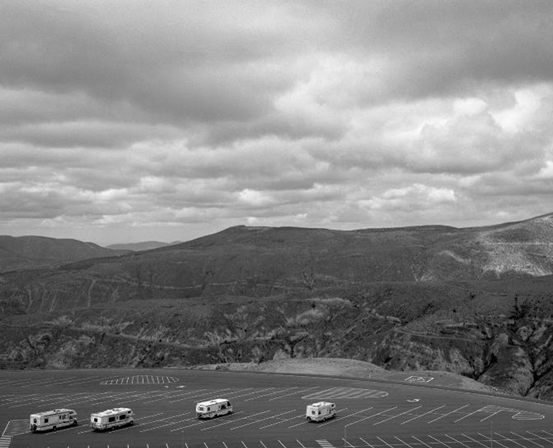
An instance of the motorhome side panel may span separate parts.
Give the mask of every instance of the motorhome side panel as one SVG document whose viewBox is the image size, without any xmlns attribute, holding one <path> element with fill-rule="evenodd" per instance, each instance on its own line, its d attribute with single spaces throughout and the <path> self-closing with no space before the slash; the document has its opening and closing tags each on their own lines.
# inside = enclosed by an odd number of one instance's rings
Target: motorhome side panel
<svg viewBox="0 0 553 448">
<path fill-rule="evenodd" d="M 77 425 L 78 423 L 77 414 L 74 410 L 68 409 L 56 409 L 54 410 L 42 412 L 30 415 L 30 430 L 33 432 L 38 432 L 52 430 Z"/>
</svg>

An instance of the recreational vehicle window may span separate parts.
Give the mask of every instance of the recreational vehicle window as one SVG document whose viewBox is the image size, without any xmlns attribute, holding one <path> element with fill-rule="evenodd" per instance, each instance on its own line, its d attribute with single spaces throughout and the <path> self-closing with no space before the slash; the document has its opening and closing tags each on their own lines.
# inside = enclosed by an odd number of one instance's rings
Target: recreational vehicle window
<svg viewBox="0 0 553 448">
<path fill-rule="evenodd" d="M 334 403 L 326 402 L 318 402 L 306 406 L 306 419 L 308 422 L 315 421 L 313 422 L 323 421 L 335 417 L 336 413 L 336 406 Z"/>
<path fill-rule="evenodd" d="M 198 418 L 212 418 L 232 413 L 233 409 L 232 405 L 230 401 L 226 399 L 215 399 L 205 402 L 197 403 L 196 408 L 196 413 Z"/>
<path fill-rule="evenodd" d="M 92 429 L 101 431 L 109 429 L 113 429 L 124 426 L 134 424 L 134 414 L 130 408 L 115 408 L 97 413 L 91 414 L 90 421 L 90 425 Z"/>
<path fill-rule="evenodd" d="M 66 409 L 53 409 L 55 410 L 46 411 L 33 414 L 30 415 L 30 429 L 32 432 L 52 430 L 78 424 L 77 418 L 77 414 L 74 410 Z"/>
</svg>

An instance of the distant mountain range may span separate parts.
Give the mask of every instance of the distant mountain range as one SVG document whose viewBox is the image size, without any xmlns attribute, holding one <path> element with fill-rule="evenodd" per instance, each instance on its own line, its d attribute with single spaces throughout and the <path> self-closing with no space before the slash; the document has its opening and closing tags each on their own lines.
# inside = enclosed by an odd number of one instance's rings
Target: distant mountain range
<svg viewBox="0 0 553 448">
<path fill-rule="evenodd" d="M 160 248 L 160 247 L 164 247 L 181 243 L 181 241 L 171 242 L 173 243 L 167 243 L 155 241 L 148 241 L 144 242 L 134 243 L 119 244 L 115 244 L 107 246 L 107 248 L 112 250 L 135 251 L 142 251 Z"/>
<path fill-rule="evenodd" d="M 429 226 L 344 231 L 288 227 L 255 227 L 239 226 L 187 242 L 151 247 L 161 243 L 103 248 L 90 243 L 34 237 L 0 237 L 0 326 L 4 326 L 0 347 L 0 365 L 24 367 L 183 366 L 219 362 L 260 362 L 278 357 L 341 357 L 365 360 L 390 369 L 450 370 L 515 394 L 553 399 L 553 232 L 553 213 L 530 219 L 486 227 L 464 228 Z"/>
<path fill-rule="evenodd" d="M 23 269 L 32 269 L 42 267 L 53 267 L 79 260 L 122 255 L 129 253 L 129 250 L 122 250 L 108 249 L 93 243 L 80 241 L 72 239 L 58 239 L 36 236 L 26 236 L 16 237 L 0 235 L 0 272 Z"/>
<path fill-rule="evenodd" d="M 349 288 L 368 283 L 405 282 L 472 281 L 546 276 L 553 274 L 553 213 L 523 221 L 486 227 L 464 228 L 429 226 L 345 231 L 288 227 L 232 227 L 221 232 L 190 241 L 137 252 L 129 250 L 103 248 L 92 243 L 36 237 L 0 237 L 0 266 L 3 272 L 41 268 L 38 280 L 43 287 L 57 292 L 48 296 L 63 308 L 110 301 L 115 290 L 120 301 L 138 298 L 174 298 L 227 295 L 260 297 L 282 293 L 323 290 L 330 287 Z M 32 294 L 33 288 L 26 284 L 19 294 L 12 289 L 12 297 Z M 17 288 L 6 273 L 2 283 Z M 90 297 L 91 281 L 96 287 L 92 303 Z M 134 247 L 150 247 L 156 243 L 145 243 Z"/>
</svg>

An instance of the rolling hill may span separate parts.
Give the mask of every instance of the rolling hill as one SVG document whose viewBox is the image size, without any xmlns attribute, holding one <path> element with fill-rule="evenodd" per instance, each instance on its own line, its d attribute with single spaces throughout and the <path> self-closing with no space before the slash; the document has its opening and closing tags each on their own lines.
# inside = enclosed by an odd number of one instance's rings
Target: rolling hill
<svg viewBox="0 0 553 448">
<path fill-rule="evenodd" d="M 553 213 L 524 221 L 477 228 L 431 226 L 343 231 L 286 227 L 277 228 L 240 226 L 184 243 L 115 256 L 84 257 L 60 266 L 14 270 L 0 274 L 0 324 L 4 327 L 0 350 L 3 364 L 26 367 L 179 366 L 233 362 L 262 362 L 280 358 L 339 357 L 369 361 L 387 369 L 406 370 L 414 369 L 451 371 L 512 393 L 553 399 Z"/>
<path fill-rule="evenodd" d="M 58 239 L 35 236 L 27 236 L 15 237 L 0 235 L 0 272 L 25 269 L 46 268 L 54 267 L 76 261 L 86 259 L 120 255 L 129 253 L 129 250 L 117 250 L 107 249 L 93 243 L 69 239 Z"/>
</svg>

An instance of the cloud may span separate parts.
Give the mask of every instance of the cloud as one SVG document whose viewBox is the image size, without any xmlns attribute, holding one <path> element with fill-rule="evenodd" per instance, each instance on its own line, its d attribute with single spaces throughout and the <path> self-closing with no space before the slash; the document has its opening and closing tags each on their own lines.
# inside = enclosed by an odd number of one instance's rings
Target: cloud
<svg viewBox="0 0 553 448">
<path fill-rule="evenodd" d="M 111 244 L 121 238 L 182 240 L 243 223 L 341 228 L 441 223 L 459 225 L 489 224 L 505 217 L 520 219 L 550 212 L 553 135 L 549 120 L 553 113 L 552 2 L 509 0 L 445 2 L 439 0 L 409 1 L 234 1 L 106 1 L 85 2 L 6 0 L 0 18 L 0 202 L 0 233 L 43 233 L 57 237 L 86 235 Z"/>
</svg>

